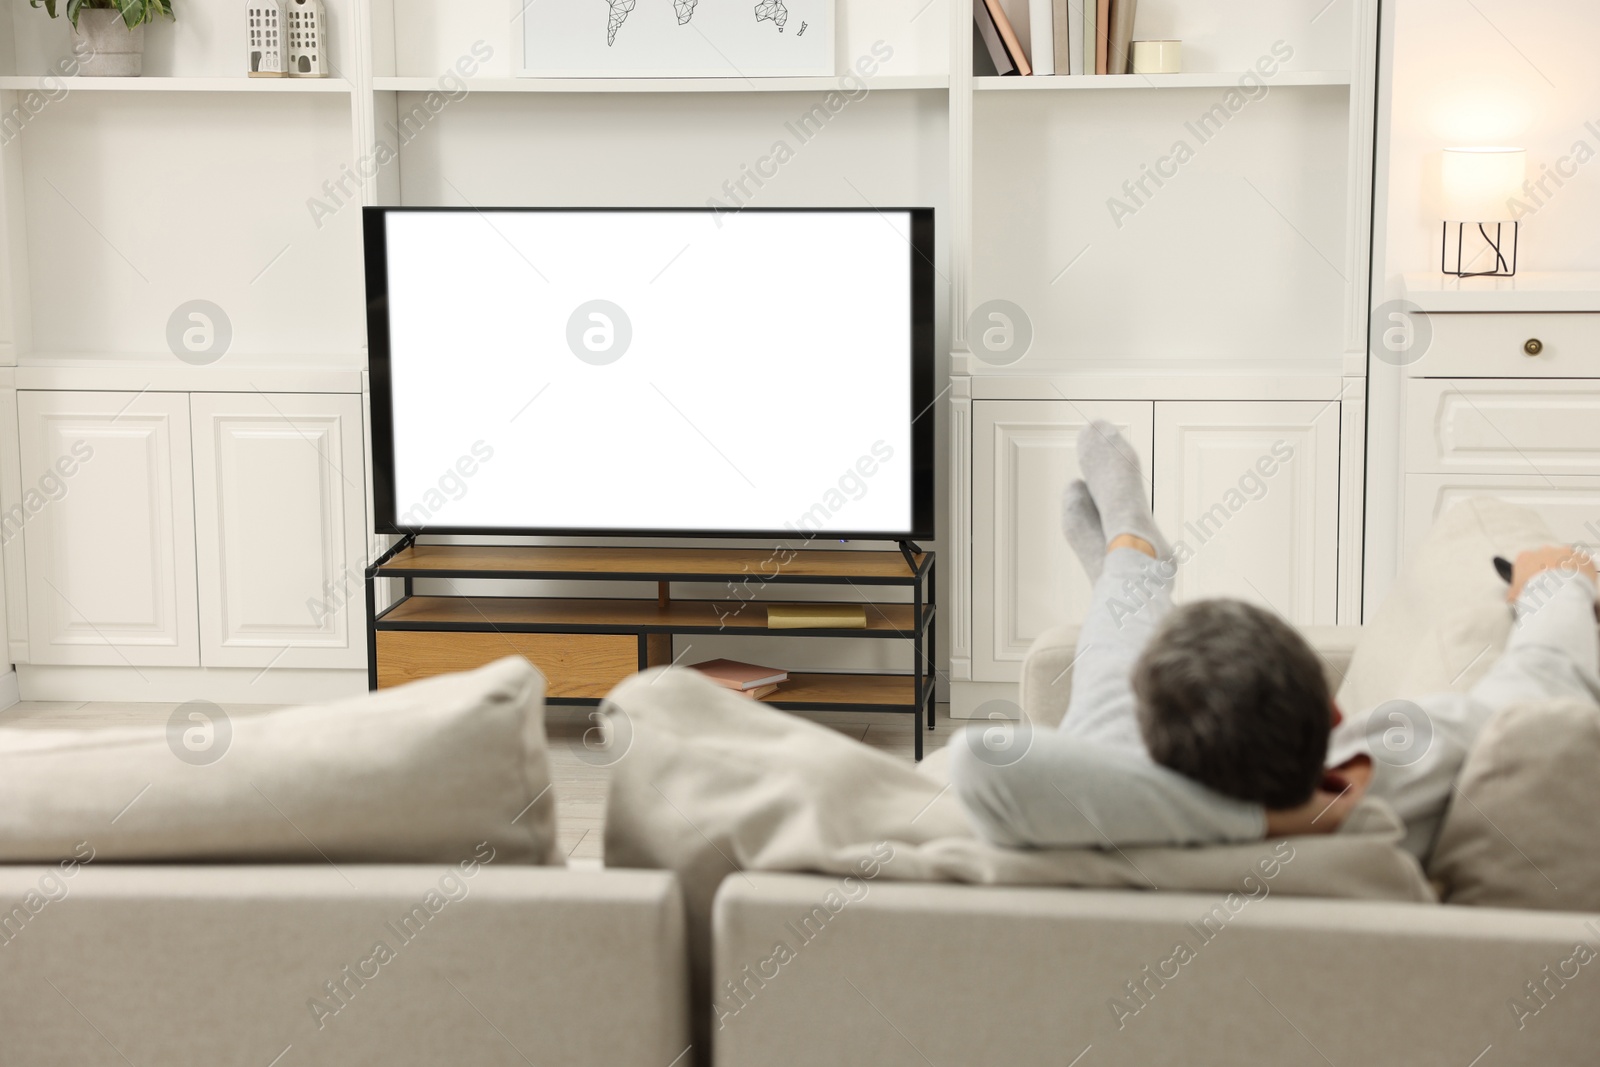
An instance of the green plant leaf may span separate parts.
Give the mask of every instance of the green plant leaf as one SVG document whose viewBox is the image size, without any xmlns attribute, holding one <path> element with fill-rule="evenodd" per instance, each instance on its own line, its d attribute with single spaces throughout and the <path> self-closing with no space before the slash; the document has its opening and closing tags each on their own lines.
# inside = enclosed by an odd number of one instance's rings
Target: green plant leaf
<svg viewBox="0 0 1600 1067">
<path fill-rule="evenodd" d="M 159 14 L 171 19 L 175 18 L 171 0 L 66 0 L 65 13 L 74 28 L 78 27 L 80 12 L 85 9 L 94 10 L 114 10 L 118 12 L 129 29 L 154 21 Z M 29 0 L 30 6 L 36 9 L 43 6 L 51 18 L 58 17 L 57 0 Z"/>
</svg>

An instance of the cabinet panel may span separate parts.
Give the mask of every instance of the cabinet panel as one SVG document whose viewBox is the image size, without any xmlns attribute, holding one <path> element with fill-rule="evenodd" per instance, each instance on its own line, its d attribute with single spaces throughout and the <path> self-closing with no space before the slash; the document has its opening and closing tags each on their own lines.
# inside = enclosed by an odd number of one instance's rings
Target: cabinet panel
<svg viewBox="0 0 1600 1067">
<path fill-rule="evenodd" d="M 1016 681 L 1021 661 L 1035 638 L 1049 627 L 1078 622 L 1087 606 L 1091 586 L 1064 538 L 1061 527 L 1061 500 L 1065 484 L 1080 476 L 1076 455 L 1076 435 L 1093 419 L 1105 419 L 1119 428 L 1140 452 L 1149 478 L 1152 432 L 1152 404 L 1148 402 L 982 401 L 974 402 L 973 674 L 978 681 Z"/>
<path fill-rule="evenodd" d="M 1178 570 L 1173 594 L 1180 599 L 1227 596 L 1265 604 L 1298 625 L 1330 625 L 1336 623 L 1337 597 L 1340 405 L 1336 402 L 1250 402 L 1216 403 L 1160 402 L 1155 405 L 1156 516 L 1176 548 L 1180 541 L 1191 551 Z"/>
<path fill-rule="evenodd" d="M 200 660 L 195 605 L 195 567 L 188 400 L 183 394 L 22 391 L 18 399 L 24 541 L 28 599 L 29 658 L 31 663 L 130 666 L 197 666 Z"/>
<path fill-rule="evenodd" d="M 1418 473 L 1600 474 L 1600 382 L 1579 380 L 1522 381 L 1479 379 L 1408 381 L 1406 470 Z"/>
<path fill-rule="evenodd" d="M 192 401 L 202 658 L 208 666 L 359 667 L 365 666 L 363 567 L 365 516 L 360 398 L 352 395 L 250 394 L 194 394 Z"/>
<path fill-rule="evenodd" d="M 1492 497 L 1536 510 L 1545 518 L 1560 541 L 1600 547 L 1600 477 L 1517 475 L 1453 475 L 1413 474 L 1406 477 L 1403 541 L 1407 554 L 1415 550 L 1439 516 L 1460 501 L 1476 497 Z"/>
</svg>

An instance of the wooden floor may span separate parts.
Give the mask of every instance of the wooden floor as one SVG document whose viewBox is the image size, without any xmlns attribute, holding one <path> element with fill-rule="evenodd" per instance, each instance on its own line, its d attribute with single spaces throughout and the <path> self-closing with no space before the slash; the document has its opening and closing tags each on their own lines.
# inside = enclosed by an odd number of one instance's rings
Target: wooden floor
<svg viewBox="0 0 1600 1067">
<path fill-rule="evenodd" d="M 554 792 L 557 800 L 559 843 L 569 859 L 586 866 L 599 862 L 603 852 L 603 829 L 609 770 L 580 760 L 573 751 L 592 724 L 585 708 L 552 707 L 546 711 Z M 0 711 L 0 729 L 38 729 L 166 723 L 178 704 L 90 702 L 24 702 Z M 914 755 L 912 726 L 909 715 L 830 711 L 794 713 L 911 762 Z M 953 731 L 946 705 L 939 705 L 936 730 L 924 736 L 925 753 L 944 746 Z M 257 714 L 274 709 L 271 705 L 220 705 L 229 716 Z"/>
</svg>

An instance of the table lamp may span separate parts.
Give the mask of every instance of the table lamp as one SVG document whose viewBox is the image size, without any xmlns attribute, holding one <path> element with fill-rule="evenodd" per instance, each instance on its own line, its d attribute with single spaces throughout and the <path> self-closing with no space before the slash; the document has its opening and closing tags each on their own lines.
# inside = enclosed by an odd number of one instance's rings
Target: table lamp
<svg viewBox="0 0 1600 1067">
<path fill-rule="evenodd" d="M 1510 277 L 1516 273 L 1519 224 L 1512 213 L 1511 200 L 1522 192 L 1526 168 L 1526 150 L 1512 147 L 1482 147 L 1478 148 L 1446 148 L 1443 153 L 1442 178 L 1444 223 L 1442 232 L 1441 267 L 1443 273 L 1459 277 Z M 1495 257 L 1492 270 L 1471 270 L 1470 266 L 1487 250 Z M 1474 242 L 1471 234 L 1474 229 L 1482 242 L 1481 250 L 1469 261 L 1464 257 L 1463 246 Z M 1452 225 L 1454 229 L 1455 258 L 1452 270 L 1450 253 Z M 1503 228 L 1508 222 L 1512 226 L 1508 249 Z"/>
</svg>

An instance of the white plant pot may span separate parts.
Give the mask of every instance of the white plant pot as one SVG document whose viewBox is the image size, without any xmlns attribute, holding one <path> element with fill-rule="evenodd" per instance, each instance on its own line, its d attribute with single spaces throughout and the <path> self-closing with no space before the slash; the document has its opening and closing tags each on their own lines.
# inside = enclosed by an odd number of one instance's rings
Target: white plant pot
<svg viewBox="0 0 1600 1067">
<path fill-rule="evenodd" d="M 141 76 L 145 39 L 145 23 L 129 29 L 118 11 L 107 9 L 81 9 L 78 24 L 73 31 L 74 50 L 81 56 L 79 72 L 87 76 Z"/>
</svg>

